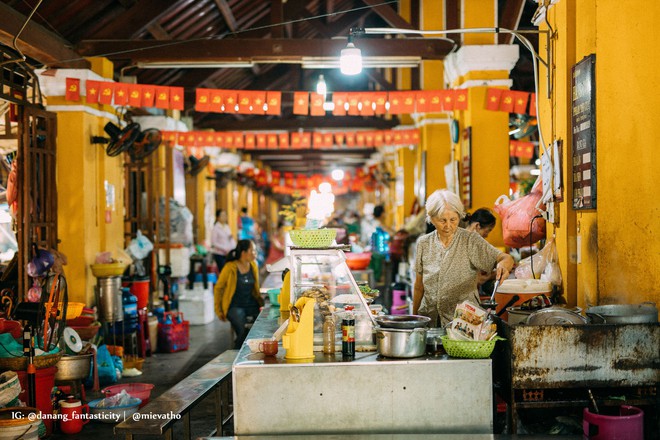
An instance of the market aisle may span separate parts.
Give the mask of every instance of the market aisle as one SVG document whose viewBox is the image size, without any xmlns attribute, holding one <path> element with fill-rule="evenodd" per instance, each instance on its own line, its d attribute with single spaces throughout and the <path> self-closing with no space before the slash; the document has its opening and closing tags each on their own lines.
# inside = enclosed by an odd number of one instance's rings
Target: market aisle
<svg viewBox="0 0 660 440">
<path fill-rule="evenodd" d="M 150 397 L 155 398 L 221 353 L 232 347 L 232 336 L 229 323 L 215 319 L 211 323 L 201 326 L 190 326 L 190 348 L 186 351 L 175 353 L 157 353 L 146 359 L 143 368 L 143 375 L 132 378 L 123 378 L 118 384 L 134 382 L 155 384 Z M 192 412 L 192 429 L 193 437 L 208 435 L 214 427 L 214 421 L 213 414 L 214 410 L 213 399 L 208 399 L 198 405 Z M 49 438 L 54 439 L 80 440 L 93 438 L 98 439 L 115 439 L 113 432 L 114 424 L 106 424 L 98 422 L 89 422 L 78 435 L 66 435 L 59 433 L 55 433 Z M 182 423 L 175 423 L 174 438 L 182 438 Z M 94 393 L 90 391 L 87 395 L 87 401 L 102 397 L 100 393 Z M 146 439 L 150 436 L 140 436 Z"/>
</svg>

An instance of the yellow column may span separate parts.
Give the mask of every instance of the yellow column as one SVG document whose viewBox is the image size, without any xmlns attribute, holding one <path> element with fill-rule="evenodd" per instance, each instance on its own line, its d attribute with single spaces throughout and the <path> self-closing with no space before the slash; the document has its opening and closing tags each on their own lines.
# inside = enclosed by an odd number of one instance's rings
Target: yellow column
<svg viewBox="0 0 660 440">
<path fill-rule="evenodd" d="M 42 91 L 47 97 L 47 109 L 56 111 L 58 120 L 57 154 L 58 224 L 59 250 L 68 256 L 68 263 L 64 268 L 68 284 L 69 300 L 90 305 L 94 302 L 94 287 L 96 280 L 88 266 L 94 262 L 96 254 L 101 251 L 110 251 L 117 256 L 116 251 L 123 248 L 123 165 L 121 156 L 112 158 L 107 156 L 102 146 L 91 144 L 91 136 L 107 136 L 102 129 L 108 121 L 116 122 L 112 108 L 96 104 L 86 104 L 83 96 L 80 102 L 64 101 L 55 84 L 66 80 L 62 76 L 49 79 L 42 79 Z M 68 71 L 66 76 L 82 78 L 99 79 L 94 73 L 106 78 L 112 78 L 112 65 L 107 59 L 90 59 L 93 71 Z M 106 219 L 106 182 L 114 187 L 115 201 L 110 216 Z"/>
<path fill-rule="evenodd" d="M 469 0 L 461 2 L 461 28 L 485 28 L 483 27 L 493 28 L 498 26 L 497 7 L 497 2 L 492 0 Z M 490 45 L 497 44 L 497 35 L 493 33 L 475 33 L 469 34 L 467 33 L 462 36 L 464 45 Z"/>
</svg>

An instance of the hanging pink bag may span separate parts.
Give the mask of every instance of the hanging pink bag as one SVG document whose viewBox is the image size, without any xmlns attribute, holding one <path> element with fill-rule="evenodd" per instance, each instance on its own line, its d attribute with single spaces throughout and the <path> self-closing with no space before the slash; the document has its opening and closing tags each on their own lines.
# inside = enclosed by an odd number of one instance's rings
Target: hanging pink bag
<svg viewBox="0 0 660 440">
<path fill-rule="evenodd" d="M 502 220 L 503 238 L 504 244 L 510 247 L 517 248 L 527 246 L 540 240 L 546 236 L 546 224 L 544 219 L 538 218 L 531 224 L 532 218 L 539 214 L 536 208 L 536 205 L 542 197 L 542 189 L 541 178 L 539 177 L 533 186 L 530 193 L 516 200 L 511 200 L 505 195 L 500 196 L 496 201 L 494 207 L 495 212 L 500 216 Z M 539 208 L 544 209 L 545 205 L 541 204 Z"/>
</svg>

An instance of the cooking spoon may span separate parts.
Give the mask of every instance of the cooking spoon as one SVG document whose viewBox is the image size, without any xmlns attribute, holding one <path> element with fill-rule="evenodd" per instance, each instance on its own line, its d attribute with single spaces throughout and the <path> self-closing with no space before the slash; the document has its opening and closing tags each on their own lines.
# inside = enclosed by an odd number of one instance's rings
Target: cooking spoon
<svg viewBox="0 0 660 440">
<path fill-rule="evenodd" d="M 497 279 L 495 283 L 494 288 L 492 294 L 490 298 L 490 301 L 492 302 L 494 301 L 494 297 L 498 288 L 500 284 L 500 279 Z"/>
</svg>

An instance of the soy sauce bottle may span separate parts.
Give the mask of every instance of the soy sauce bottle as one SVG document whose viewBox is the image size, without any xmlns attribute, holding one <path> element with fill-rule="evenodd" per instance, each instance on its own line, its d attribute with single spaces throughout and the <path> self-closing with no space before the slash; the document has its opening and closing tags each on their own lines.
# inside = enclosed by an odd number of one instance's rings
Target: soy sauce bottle
<svg viewBox="0 0 660 440">
<path fill-rule="evenodd" d="M 345 306 L 345 312 L 342 318 L 342 357 L 345 359 L 353 359 L 355 356 L 355 316 L 353 311 L 354 307 L 352 306 Z"/>
</svg>

